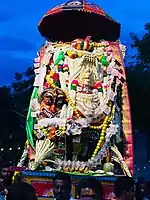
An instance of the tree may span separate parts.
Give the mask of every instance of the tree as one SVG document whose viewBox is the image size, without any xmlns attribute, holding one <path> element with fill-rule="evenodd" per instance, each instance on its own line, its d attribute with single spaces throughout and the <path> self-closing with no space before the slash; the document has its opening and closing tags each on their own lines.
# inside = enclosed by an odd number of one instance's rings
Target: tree
<svg viewBox="0 0 150 200">
<path fill-rule="evenodd" d="M 133 33 L 130 34 L 131 37 L 133 41 L 133 44 L 131 46 L 132 48 L 136 48 L 138 53 L 137 56 L 137 60 L 144 65 L 142 67 L 144 66 L 149 68 L 150 66 L 150 23 L 146 23 L 144 27 L 146 32 L 142 38 L 143 39 L 139 39 L 139 37 Z"/>
<path fill-rule="evenodd" d="M 1 131 L 0 138 L 0 160 L 2 160 L 1 165 L 9 164 L 10 161 L 11 166 L 12 165 L 16 165 L 21 156 L 22 151 L 25 143 L 26 137 L 26 128 L 25 130 L 26 123 L 26 119 L 30 98 L 33 87 L 34 76 L 34 72 L 33 68 L 29 67 L 25 72 L 21 73 L 15 73 L 15 81 L 13 82 L 11 87 L 0 87 L 0 111 L 1 109 L 0 122 Z"/>
<path fill-rule="evenodd" d="M 20 117 L 22 116 L 26 117 L 28 109 L 30 98 L 33 88 L 34 75 L 34 71 L 32 67 L 29 67 L 25 72 L 21 73 L 15 73 L 15 80 L 12 84 L 13 96 L 15 104 L 15 108 L 16 113 L 20 113 L 21 114 Z"/>
<path fill-rule="evenodd" d="M 2 160 L 0 163 L 0 165 L 4 165 L 10 163 L 8 162 L 16 163 L 17 159 L 20 155 L 20 153 L 18 150 L 19 147 L 22 146 L 21 133 L 22 129 L 20 125 L 18 123 L 19 117 L 13 111 L 14 104 L 12 95 L 11 88 L 10 87 L 2 86 L 4 87 L 0 87 L 0 109 L 1 113 L 0 118 L 0 133 L 1 131 L 0 138 L 0 160 Z"/>
<path fill-rule="evenodd" d="M 136 48 L 137 52 L 136 59 L 136 65 L 135 63 L 131 64 L 126 68 L 127 78 L 129 90 L 129 94 L 131 105 L 131 111 L 133 123 L 133 127 L 134 129 L 138 129 L 142 131 L 149 131 L 149 127 L 150 119 L 149 115 L 150 111 L 150 107 L 149 103 L 150 99 L 150 69 L 149 71 L 150 63 L 150 23 L 148 23 L 144 26 L 146 32 L 142 38 L 143 39 L 139 39 L 138 36 L 132 33 L 130 35 L 133 41 L 132 46 L 132 48 Z"/>
</svg>

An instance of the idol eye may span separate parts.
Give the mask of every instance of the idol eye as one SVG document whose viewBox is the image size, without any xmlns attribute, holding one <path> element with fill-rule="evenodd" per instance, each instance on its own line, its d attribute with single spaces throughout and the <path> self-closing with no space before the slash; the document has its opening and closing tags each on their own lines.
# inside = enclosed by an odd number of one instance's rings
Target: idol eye
<svg viewBox="0 0 150 200">
<path fill-rule="evenodd" d="M 63 99 L 61 99 L 57 101 L 56 104 L 58 106 L 62 106 L 63 102 Z"/>
<path fill-rule="evenodd" d="M 45 105 L 51 105 L 52 103 L 53 102 L 49 99 L 48 100 L 47 99 L 45 103 L 47 104 Z"/>
<path fill-rule="evenodd" d="M 52 94 L 51 93 L 47 93 L 43 96 L 48 97 L 52 97 Z"/>
</svg>

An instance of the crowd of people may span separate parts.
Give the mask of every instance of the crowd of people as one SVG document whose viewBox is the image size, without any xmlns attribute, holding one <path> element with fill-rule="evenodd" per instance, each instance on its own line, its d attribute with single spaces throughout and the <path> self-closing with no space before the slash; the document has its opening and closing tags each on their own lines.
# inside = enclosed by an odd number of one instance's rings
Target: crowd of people
<svg viewBox="0 0 150 200">
<path fill-rule="evenodd" d="M 87 179 L 83 179 L 79 182 L 78 187 L 78 195 L 80 200 L 103 200 L 103 188 L 101 182 L 93 178 L 89 178 Z M 109 200 L 115 200 L 113 199 L 124 200 L 134 200 L 136 196 L 136 191 L 135 182 L 133 178 L 127 177 L 118 177 L 114 185 L 114 194 L 113 194 L 109 196 Z M 64 175 L 60 175 L 55 177 L 54 182 L 54 195 L 56 200 L 73 200 L 72 196 L 71 195 L 71 180 L 69 176 L 65 174 Z"/>
<path fill-rule="evenodd" d="M 33 186 L 25 182 L 23 176 L 20 174 L 17 175 L 13 181 L 12 180 L 12 173 L 5 169 L 4 171 L 3 169 L 0 178 L 0 200 L 37 200 L 37 198 L 35 190 Z M 114 184 L 114 193 L 111 193 L 111 195 L 108 195 L 107 200 L 136 200 L 134 199 L 141 200 L 150 200 L 150 182 L 147 182 L 142 178 L 135 182 L 134 178 L 121 176 L 117 178 Z M 104 200 L 103 195 L 103 187 L 100 181 L 97 180 L 93 178 L 89 178 L 85 179 L 81 179 L 79 182 L 77 187 L 78 197 L 79 200 Z M 54 200 L 76 200 L 72 197 L 71 193 L 72 189 L 72 182 L 70 176 L 66 174 L 62 173 L 58 173 L 53 180 L 53 186 Z"/>
<path fill-rule="evenodd" d="M 136 181 L 132 178 L 127 176 L 119 176 L 114 183 L 114 193 L 109 194 L 106 200 L 150 200 L 150 182 L 146 182 L 143 178 L 139 178 L 136 183 Z M 93 178 L 89 178 L 85 179 L 81 179 L 79 182 L 78 187 L 78 194 L 79 200 L 104 200 L 103 192 L 103 187 L 100 181 L 97 180 Z M 73 200 L 73 198 L 71 195 L 71 177 L 66 174 L 58 174 L 53 180 L 53 189 L 54 195 L 56 200 Z"/>
</svg>

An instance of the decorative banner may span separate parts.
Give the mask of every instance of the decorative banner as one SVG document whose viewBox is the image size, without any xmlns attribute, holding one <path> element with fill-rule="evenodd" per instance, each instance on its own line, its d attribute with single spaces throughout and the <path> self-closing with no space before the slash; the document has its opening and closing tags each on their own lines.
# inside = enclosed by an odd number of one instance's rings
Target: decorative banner
<svg viewBox="0 0 150 200">
<path fill-rule="evenodd" d="M 133 175 L 134 171 L 134 167 L 133 152 L 133 141 L 132 128 L 132 124 L 130 108 L 130 104 L 128 92 L 128 87 L 126 81 L 123 85 L 122 92 L 122 114 L 123 118 L 122 121 L 122 125 L 124 136 L 124 141 L 126 141 L 126 147 L 124 147 L 125 153 L 125 161 Z M 124 66 L 123 59 L 121 55 L 121 50 L 118 42 L 113 42 L 115 43 L 110 43 L 110 45 L 112 49 L 115 59 L 121 64 L 121 68 L 123 72 L 124 79 L 126 79 L 126 76 Z"/>
<path fill-rule="evenodd" d="M 35 188 L 36 193 L 38 197 L 38 198 L 43 197 L 50 198 L 54 197 L 53 192 L 53 182 L 47 181 L 38 181 L 32 180 L 34 181 L 31 181 L 32 186 Z"/>
<path fill-rule="evenodd" d="M 111 200 L 115 198 L 114 191 L 114 185 L 111 183 L 104 183 L 102 184 L 103 188 L 103 200 Z"/>
<path fill-rule="evenodd" d="M 32 186 L 35 188 L 37 196 L 39 197 L 37 198 L 52 198 L 54 197 L 53 192 L 53 183 L 49 181 L 38 181 L 32 180 L 34 181 L 31 181 Z M 106 200 L 110 200 L 115 197 L 114 192 L 114 185 L 111 183 L 107 183 L 109 182 L 105 183 L 104 182 L 102 183 L 103 189 L 103 199 Z M 77 191 L 77 185 L 75 184 L 73 184 L 74 191 L 72 191 L 72 194 L 74 198 L 78 198 L 75 195 L 75 191 Z"/>
<path fill-rule="evenodd" d="M 33 135 L 34 122 L 35 120 L 34 119 L 31 115 L 32 111 L 31 104 L 28 111 L 27 119 L 26 124 L 26 126 L 27 138 L 30 144 L 30 146 L 31 144 L 33 148 L 34 147 L 34 143 L 32 133 Z M 37 95 L 38 91 L 38 88 L 36 87 L 35 86 L 31 97 L 31 101 L 36 98 L 38 94 Z"/>
</svg>

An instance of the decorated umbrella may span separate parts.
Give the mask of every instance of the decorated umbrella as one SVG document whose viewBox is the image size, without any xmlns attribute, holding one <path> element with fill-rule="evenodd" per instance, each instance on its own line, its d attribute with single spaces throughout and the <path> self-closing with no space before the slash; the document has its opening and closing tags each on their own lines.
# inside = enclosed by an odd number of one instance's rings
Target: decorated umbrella
<svg viewBox="0 0 150 200">
<path fill-rule="evenodd" d="M 51 41 L 71 41 L 77 38 L 84 38 L 87 36 L 91 36 L 93 41 L 98 41 L 102 39 L 112 41 L 116 41 L 120 36 L 120 24 L 118 23 L 110 17 L 99 7 L 95 4 L 87 2 L 84 0 L 76 0 L 72 1 L 69 1 L 48 11 L 43 17 L 40 22 L 38 26 L 39 32 L 40 32 L 42 36 Z"/>
</svg>

